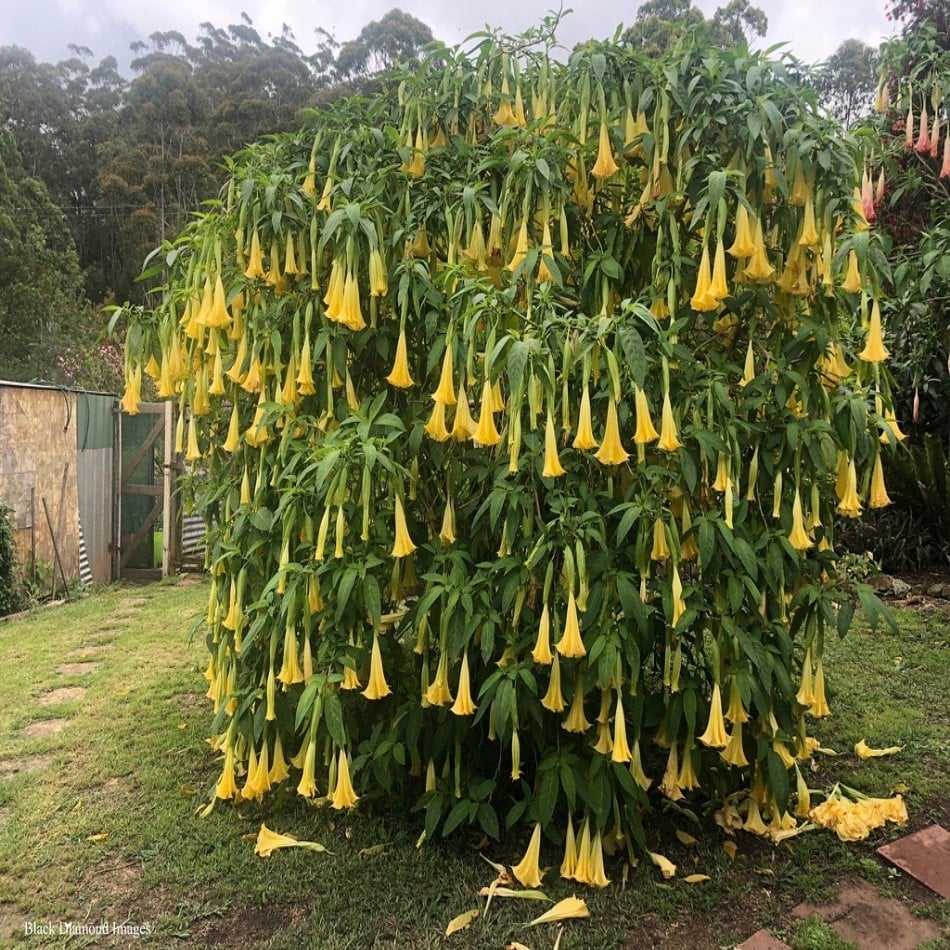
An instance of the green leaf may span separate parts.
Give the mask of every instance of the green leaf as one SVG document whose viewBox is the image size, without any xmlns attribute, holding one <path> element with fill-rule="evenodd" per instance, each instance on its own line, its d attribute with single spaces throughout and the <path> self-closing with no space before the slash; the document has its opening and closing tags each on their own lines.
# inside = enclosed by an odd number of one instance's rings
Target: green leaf
<svg viewBox="0 0 950 950">
<path fill-rule="evenodd" d="M 625 326 L 619 330 L 620 341 L 628 365 L 638 387 L 642 389 L 645 383 L 647 366 L 646 351 L 640 334 L 631 326 Z"/>
</svg>

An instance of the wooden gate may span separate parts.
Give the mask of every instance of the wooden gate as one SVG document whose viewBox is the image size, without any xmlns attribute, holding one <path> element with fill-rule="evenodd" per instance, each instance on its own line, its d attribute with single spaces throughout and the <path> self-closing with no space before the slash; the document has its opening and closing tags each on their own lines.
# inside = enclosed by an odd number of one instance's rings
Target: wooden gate
<svg viewBox="0 0 950 950">
<path fill-rule="evenodd" d="M 180 558 L 177 541 L 179 516 L 174 491 L 177 472 L 174 448 L 174 405 L 170 402 L 160 403 L 140 403 L 138 415 L 128 416 L 116 405 L 115 454 L 115 538 L 112 546 L 114 574 L 118 579 L 149 580 L 174 573 Z M 155 542 L 160 531 L 161 548 Z"/>
</svg>

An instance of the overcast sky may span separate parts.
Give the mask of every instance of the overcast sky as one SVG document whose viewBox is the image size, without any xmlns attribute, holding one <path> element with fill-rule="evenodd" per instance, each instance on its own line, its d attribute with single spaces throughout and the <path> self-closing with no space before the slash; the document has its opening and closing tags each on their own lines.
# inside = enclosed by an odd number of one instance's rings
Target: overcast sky
<svg viewBox="0 0 950 950">
<path fill-rule="evenodd" d="M 68 43 L 90 47 L 96 60 L 107 54 L 115 54 L 122 64 L 128 61 L 128 44 L 159 30 L 178 30 L 193 42 L 201 22 L 209 21 L 219 28 L 238 21 L 242 10 L 248 13 L 261 35 L 278 34 L 285 22 L 294 33 L 301 48 L 308 53 L 315 49 L 314 28 L 324 27 L 340 41 L 353 38 L 363 26 L 397 5 L 428 24 L 437 38 L 453 45 L 488 23 L 516 33 L 537 22 L 558 0 L 486 0 L 448 3 L 443 0 L 195 0 L 164 0 L 158 3 L 129 0 L 0 0 L 0 45 L 16 44 L 30 49 L 38 59 L 53 62 L 69 57 Z M 767 12 L 770 27 L 764 45 L 787 41 L 793 54 L 811 63 L 826 58 L 846 38 L 858 38 L 874 46 L 894 31 L 884 14 L 886 0 L 758 0 L 757 5 Z M 567 48 L 584 39 L 609 37 L 619 22 L 629 23 L 635 16 L 638 0 L 564 0 L 575 11 L 566 18 L 558 36 Z M 727 0 L 692 0 L 707 16 Z"/>
</svg>

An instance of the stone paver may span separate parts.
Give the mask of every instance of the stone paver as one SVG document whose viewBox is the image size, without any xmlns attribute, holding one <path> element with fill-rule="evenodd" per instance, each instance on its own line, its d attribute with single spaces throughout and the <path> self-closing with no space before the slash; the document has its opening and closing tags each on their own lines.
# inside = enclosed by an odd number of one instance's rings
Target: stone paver
<svg viewBox="0 0 950 950">
<path fill-rule="evenodd" d="M 950 899 L 950 833 L 940 825 L 933 825 L 877 849 L 878 853 L 945 899 Z"/>
</svg>

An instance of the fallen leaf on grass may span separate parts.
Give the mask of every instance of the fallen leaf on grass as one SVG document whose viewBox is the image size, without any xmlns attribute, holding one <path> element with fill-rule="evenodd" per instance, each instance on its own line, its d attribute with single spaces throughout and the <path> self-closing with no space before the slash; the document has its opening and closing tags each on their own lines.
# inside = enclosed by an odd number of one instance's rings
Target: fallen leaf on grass
<svg viewBox="0 0 950 950">
<path fill-rule="evenodd" d="M 83 799 L 79 798 L 71 810 L 71 814 L 77 814 L 81 808 L 82 804 L 82 800 Z"/>
<path fill-rule="evenodd" d="M 684 831 L 677 829 L 675 832 L 676 836 L 681 843 L 687 846 L 694 845 L 698 843 L 695 837 Z"/>
<path fill-rule="evenodd" d="M 109 833 L 99 833 L 87 837 L 85 841 L 94 842 L 100 842 L 105 840 L 109 837 Z"/>
<path fill-rule="evenodd" d="M 479 914 L 479 910 L 476 908 L 467 911 L 457 916 L 451 920 L 446 929 L 445 936 L 448 937 L 459 931 L 469 927 Z"/>
<path fill-rule="evenodd" d="M 188 785 L 183 785 L 180 787 L 180 791 L 183 796 L 192 796 L 196 794 L 196 789 Z"/>
<path fill-rule="evenodd" d="M 480 888 L 479 896 L 492 896 L 548 901 L 552 900 L 546 894 L 538 890 L 516 890 L 506 887 L 500 886 L 498 887 L 489 886 Z"/>
<path fill-rule="evenodd" d="M 861 739 L 854 747 L 854 751 L 857 756 L 863 760 L 871 758 L 881 757 L 893 755 L 902 751 L 902 746 L 894 746 L 883 748 L 873 748 L 868 746 L 865 740 Z"/>
<path fill-rule="evenodd" d="M 546 912 L 530 922 L 527 926 L 532 926 L 569 919 L 589 918 L 590 913 L 585 901 L 573 895 L 561 900 Z"/>
<path fill-rule="evenodd" d="M 278 833 L 267 828 L 266 824 L 262 823 L 260 831 L 256 837 L 255 853 L 262 857 L 268 857 L 277 849 L 298 847 L 310 850 L 329 853 L 323 845 L 316 842 L 302 841 L 291 835 Z"/>
<path fill-rule="evenodd" d="M 724 841 L 722 846 L 724 851 L 731 860 L 735 860 L 738 849 L 736 843 L 732 841 Z"/>
<path fill-rule="evenodd" d="M 358 853 L 358 857 L 362 858 L 369 857 L 381 857 L 386 856 L 388 852 L 385 849 L 385 845 L 381 844 L 375 845 L 361 849 Z"/>
<path fill-rule="evenodd" d="M 711 880 L 710 876 L 700 873 L 696 873 L 685 876 L 683 880 L 687 883 L 691 884 L 695 884 Z"/>
</svg>

